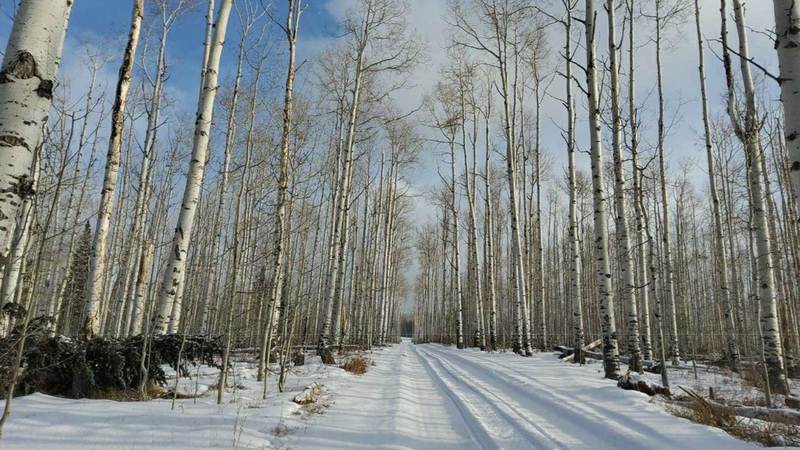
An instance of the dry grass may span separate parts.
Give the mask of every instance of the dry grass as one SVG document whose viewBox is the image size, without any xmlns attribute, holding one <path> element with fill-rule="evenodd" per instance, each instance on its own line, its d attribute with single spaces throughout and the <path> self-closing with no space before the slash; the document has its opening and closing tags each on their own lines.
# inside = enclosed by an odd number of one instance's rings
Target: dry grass
<svg viewBox="0 0 800 450">
<path fill-rule="evenodd" d="M 143 401 L 159 398 L 166 398 L 170 393 L 158 384 L 153 383 L 148 385 L 148 386 L 143 396 L 141 391 L 137 389 L 118 390 L 106 389 L 93 394 L 88 398 L 100 400 L 109 400 L 122 402 Z"/>
<path fill-rule="evenodd" d="M 354 374 L 361 375 L 367 372 L 368 368 L 370 365 L 370 360 L 363 356 L 358 355 L 347 359 L 340 367 L 346 371 Z"/>
<path fill-rule="evenodd" d="M 743 365 L 740 369 L 740 375 L 745 385 L 756 388 L 761 391 L 764 391 L 766 387 L 764 369 L 759 365 Z"/>
<path fill-rule="evenodd" d="M 687 419 L 693 422 L 719 428 L 736 437 L 747 441 L 756 442 L 768 447 L 791 446 L 800 446 L 800 427 L 739 417 L 735 415 L 733 408 L 715 405 L 707 401 L 701 396 L 692 392 L 687 392 L 688 395 L 680 398 L 683 402 L 679 405 L 670 406 L 668 409 L 673 415 Z"/>
</svg>

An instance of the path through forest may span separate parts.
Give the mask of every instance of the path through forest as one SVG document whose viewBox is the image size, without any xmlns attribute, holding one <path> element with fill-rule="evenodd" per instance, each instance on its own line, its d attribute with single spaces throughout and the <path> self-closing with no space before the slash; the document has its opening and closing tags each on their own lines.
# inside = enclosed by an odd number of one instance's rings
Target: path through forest
<svg viewBox="0 0 800 450">
<path fill-rule="evenodd" d="M 604 379 L 599 361 L 582 367 L 562 362 L 551 353 L 538 353 L 527 359 L 509 352 L 486 353 L 473 349 L 460 350 L 436 344 L 416 345 L 405 339 L 400 344 L 376 349 L 366 356 L 374 362 L 363 376 L 348 373 L 336 366 L 324 366 L 318 356 L 308 356 L 306 364 L 292 369 L 284 392 L 277 392 L 274 375 L 270 379 L 268 399 L 261 400 L 262 384 L 256 380 L 256 365 L 237 361 L 233 375 L 222 404 L 216 405 L 216 392 L 209 388 L 219 379 L 216 369 L 202 366 L 191 379 L 181 378 L 181 393 L 199 392 L 198 398 L 178 400 L 174 411 L 168 399 L 134 402 L 60 398 L 37 393 L 19 398 L 0 449 L 154 449 L 243 448 L 266 449 L 558 449 L 731 449 L 760 448 L 733 438 L 718 429 L 701 426 L 673 416 L 644 394 L 618 389 L 614 382 Z M 325 387 L 319 402 L 307 407 L 294 404 L 291 399 L 314 381 Z"/>
<path fill-rule="evenodd" d="M 599 364 L 587 367 L 570 366 L 547 353 L 524 359 L 509 353 L 492 354 L 435 345 L 415 345 L 405 339 L 401 344 L 375 353 L 375 364 L 359 383 L 336 393 L 334 405 L 323 416 L 312 419 L 308 429 L 298 432 L 288 439 L 289 448 L 410 448 L 455 449 L 606 448 L 629 449 L 647 448 L 740 449 L 757 447 L 730 437 L 720 430 L 694 424 L 669 414 L 643 394 L 619 390 L 612 381 L 603 379 Z"/>
</svg>

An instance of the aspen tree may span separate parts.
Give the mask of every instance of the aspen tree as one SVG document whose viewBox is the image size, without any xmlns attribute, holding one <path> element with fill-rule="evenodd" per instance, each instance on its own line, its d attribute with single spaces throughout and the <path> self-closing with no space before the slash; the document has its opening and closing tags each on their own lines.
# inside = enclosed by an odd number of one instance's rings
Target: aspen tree
<svg viewBox="0 0 800 450">
<path fill-rule="evenodd" d="M 795 204 L 800 208 L 800 5 L 794 0 L 773 0 L 773 4 L 776 28 L 775 33 L 775 48 L 777 52 L 780 70 L 778 81 L 780 85 L 784 117 L 784 132 L 789 160 L 788 163 Z"/>
<path fill-rule="evenodd" d="M 477 48 L 487 53 L 494 63 L 500 80 L 494 87 L 500 92 L 503 108 L 502 117 L 505 141 L 506 176 L 509 189 L 511 237 L 511 254 L 513 263 L 512 280 L 514 290 L 512 294 L 515 314 L 514 325 L 514 351 L 519 354 L 532 355 L 530 336 L 528 304 L 525 263 L 523 256 L 522 228 L 524 225 L 521 219 L 520 208 L 519 178 L 517 164 L 518 158 L 516 136 L 516 108 L 513 104 L 516 99 L 516 90 L 511 88 L 516 82 L 516 72 L 508 65 L 514 62 L 517 51 L 516 35 L 512 29 L 528 19 L 527 8 L 522 7 L 518 2 L 506 3 L 499 5 L 495 1 L 477 0 L 471 5 L 476 12 L 479 23 L 487 28 L 486 35 L 474 25 L 470 23 L 468 12 L 470 8 L 463 8 L 454 4 L 455 27 L 465 37 L 466 41 L 455 40 L 455 45 L 466 48 Z"/>
<path fill-rule="evenodd" d="M 233 0 L 222 0 L 217 16 L 213 40 L 203 85 L 199 97 L 191 159 L 179 215 L 172 242 L 170 255 L 158 296 L 158 307 L 154 319 L 156 333 L 163 334 L 167 331 L 168 317 L 181 285 L 184 281 L 187 254 L 191 238 L 208 151 L 209 135 L 213 118 L 214 102 L 218 88 L 217 83 L 219 66 Z"/>
<path fill-rule="evenodd" d="M 757 276 L 757 292 L 760 309 L 760 322 L 764 359 L 771 389 L 779 393 L 789 393 L 789 388 L 785 375 L 783 355 L 778 319 L 777 300 L 772 250 L 772 238 L 768 224 L 766 196 L 771 195 L 765 191 L 763 181 L 762 146 L 760 137 L 761 123 L 757 109 L 755 88 L 750 66 L 749 47 L 743 8 L 740 0 L 733 0 L 733 7 L 739 45 L 740 68 L 745 98 L 745 118 L 739 118 L 730 53 L 727 44 L 726 0 L 721 0 L 721 24 L 724 62 L 728 92 L 728 111 L 735 133 L 745 148 L 750 198 L 751 230 L 754 242 L 753 254 L 757 271 L 752 275 Z"/>
<path fill-rule="evenodd" d="M 656 35 L 655 40 L 658 101 L 658 144 L 657 142 L 661 204 L 663 208 L 662 221 L 662 244 L 664 271 L 664 288 L 667 302 L 666 307 L 669 313 L 668 317 L 670 328 L 670 344 L 669 348 L 673 365 L 678 365 L 680 356 L 678 337 L 674 272 L 672 257 L 672 247 L 670 217 L 669 198 L 667 191 L 667 183 L 665 147 L 666 143 L 666 121 L 662 58 L 662 34 L 667 21 L 676 13 L 677 9 L 672 9 L 663 14 L 662 9 L 664 0 L 655 0 L 655 15 Z"/>
<path fill-rule="evenodd" d="M 702 30 L 701 29 L 699 0 L 694 0 L 696 33 L 697 37 L 699 62 L 698 66 L 700 86 L 704 135 L 709 183 L 709 191 L 713 220 L 713 244 L 715 259 L 716 277 L 715 296 L 718 302 L 722 304 L 724 312 L 724 324 L 727 355 L 729 360 L 729 364 L 732 371 L 738 371 L 739 359 L 739 351 L 735 334 L 736 330 L 733 314 L 733 308 L 729 292 L 728 270 L 727 261 L 725 256 L 721 212 L 716 180 L 717 175 L 714 161 L 709 118 L 709 110 L 705 70 Z"/>
<path fill-rule="evenodd" d="M 144 12 L 144 0 L 133 0 L 133 10 L 127 45 L 125 49 L 119 72 L 114 105 L 111 114 L 111 127 L 104 178 L 91 257 L 86 305 L 85 322 L 83 332 L 86 339 L 93 338 L 99 331 L 98 311 L 103 300 L 102 276 L 107 270 L 107 240 L 111 218 L 114 206 L 115 194 L 120 163 L 125 110 Z"/>
<path fill-rule="evenodd" d="M 17 9 L 0 71 L 0 147 L 4 147 L 3 155 L 0 159 L 0 188 L 4 193 L 4 198 L 0 205 L 0 264 L 7 265 L 19 208 L 26 198 L 35 194 L 31 185 L 35 153 L 44 140 L 43 136 L 52 99 L 56 74 L 60 62 L 67 25 L 72 6 L 72 0 L 28 0 L 21 3 Z M 23 336 L 16 347 L 11 380 L 6 390 L 6 398 L 3 413 L 0 417 L 0 437 L 10 414 L 24 347 L 28 319 L 33 308 L 29 304 L 23 328 Z"/>
<path fill-rule="evenodd" d="M 642 184 L 643 170 L 640 166 L 639 159 L 639 151 L 638 130 L 639 126 L 635 90 L 636 82 L 635 49 L 635 21 L 634 0 L 627 0 L 626 4 L 628 23 L 628 63 L 629 67 L 628 82 L 628 118 L 630 125 L 630 139 L 629 146 L 633 171 L 633 185 L 634 197 L 633 202 L 636 225 L 636 244 L 638 260 L 638 285 L 645 287 L 638 289 L 638 295 L 640 308 L 641 324 L 642 355 L 645 360 L 653 359 L 651 336 L 649 298 L 649 290 L 646 285 L 650 277 L 648 272 L 649 266 L 647 262 L 648 237 L 644 201 L 644 194 Z"/>
<path fill-rule="evenodd" d="M 463 61 L 457 75 L 461 123 L 461 143 L 465 184 L 465 194 L 468 206 L 468 219 L 467 223 L 468 249 L 467 268 L 469 280 L 468 284 L 474 298 L 475 308 L 473 346 L 485 349 L 485 338 L 483 330 L 482 305 L 482 287 L 478 272 L 477 229 L 475 181 L 476 181 L 474 166 L 475 162 L 478 128 L 477 112 L 475 102 L 471 101 L 468 111 L 467 98 L 468 93 L 474 96 L 474 84 L 475 66 Z M 471 114 L 473 129 L 469 137 L 467 135 L 467 119 Z M 470 144 L 472 148 L 473 170 L 470 169 L 468 150 Z"/>
<path fill-rule="evenodd" d="M 293 90 L 295 74 L 296 46 L 300 15 L 303 9 L 301 0 L 289 0 L 288 4 L 289 8 L 285 24 L 281 27 L 286 37 L 289 51 L 289 56 L 284 93 L 284 101 L 282 117 L 282 129 L 280 145 L 280 160 L 278 185 L 275 211 L 275 225 L 273 231 L 273 242 L 272 269 L 270 273 L 270 283 L 269 304 L 271 309 L 280 308 L 284 271 L 284 243 L 288 238 L 286 227 L 286 213 L 287 193 L 289 180 L 290 136 L 292 126 L 293 102 Z M 265 333 L 273 333 L 272 328 L 268 327 Z M 262 339 L 262 345 L 266 346 L 267 338 Z M 265 373 L 258 376 L 266 378 Z M 266 363 L 263 363 L 263 369 L 266 369 Z M 262 354 L 267 353 L 262 349 Z M 272 316 L 268 320 L 273 321 Z"/>
<path fill-rule="evenodd" d="M 0 264 L 6 265 L 16 225 L 18 211 L 25 198 L 35 194 L 31 186 L 32 170 L 35 150 L 41 145 L 53 96 L 56 75 L 60 63 L 66 29 L 73 2 L 72 0 L 27 0 L 19 3 L 0 69 L 0 147 L 4 148 L 0 166 L 0 189 L 3 193 L 3 199 L 0 203 Z M 7 415 L 5 413 L 0 421 L 0 434 Z"/>
<path fill-rule="evenodd" d="M 580 246 L 578 225 L 576 173 L 575 160 L 575 117 L 573 91 L 572 58 L 573 54 L 572 39 L 572 13 L 577 0 L 564 0 L 565 13 L 562 23 L 564 27 L 565 45 L 564 49 L 565 67 L 564 73 L 566 98 L 565 103 L 567 115 L 567 128 L 566 141 L 568 164 L 567 170 L 569 194 L 568 220 L 569 276 L 570 296 L 569 300 L 572 305 L 573 343 L 575 354 L 574 361 L 583 364 L 584 361 L 582 351 L 584 344 L 584 323 L 582 303 Z"/>
<path fill-rule="evenodd" d="M 486 294 L 489 298 L 489 319 L 488 323 L 489 333 L 489 346 L 491 350 L 498 350 L 497 329 L 497 299 L 495 277 L 495 265 L 494 230 L 492 216 L 491 186 L 490 177 L 491 168 L 490 161 L 491 148 L 490 139 L 490 126 L 492 102 L 491 85 L 487 85 L 486 100 L 486 105 L 483 112 L 484 120 L 485 143 L 484 182 L 484 194 L 485 224 L 484 233 L 485 237 L 484 260 L 484 269 L 486 280 Z"/>
<path fill-rule="evenodd" d="M 456 302 L 456 342 L 458 348 L 465 348 L 465 344 L 463 332 L 463 304 L 464 300 L 463 295 L 461 275 L 460 253 L 459 212 L 457 208 L 455 158 L 455 141 L 454 139 L 449 143 L 451 178 L 449 188 L 449 198 L 450 202 L 449 206 L 452 219 L 452 227 L 451 244 L 453 249 L 453 253 L 451 266 L 454 273 Z"/>
<path fill-rule="evenodd" d="M 616 326 L 614 316 L 614 293 L 612 285 L 612 276 L 609 256 L 607 223 L 608 217 L 607 199 L 605 193 L 600 122 L 600 112 L 598 100 L 598 88 L 595 49 L 595 31 L 596 19 L 594 5 L 594 0 L 586 0 L 585 9 L 586 45 L 586 69 L 591 145 L 591 158 L 594 211 L 594 243 L 598 286 L 600 297 L 599 310 L 601 317 L 603 340 L 603 356 L 605 377 L 615 379 L 619 377 L 619 361 Z"/>
<path fill-rule="evenodd" d="M 615 0 L 607 0 L 606 9 L 608 20 L 608 42 L 610 66 L 612 130 L 612 140 L 614 167 L 614 191 L 616 215 L 617 253 L 622 286 L 621 292 L 626 306 L 626 333 L 628 353 L 630 353 L 629 366 L 631 371 L 638 371 L 642 369 L 638 315 L 636 295 L 636 286 L 627 214 L 625 174 L 622 155 L 622 124 L 619 87 L 619 51 L 617 47 L 616 22 L 616 12 L 617 4 Z"/>
</svg>

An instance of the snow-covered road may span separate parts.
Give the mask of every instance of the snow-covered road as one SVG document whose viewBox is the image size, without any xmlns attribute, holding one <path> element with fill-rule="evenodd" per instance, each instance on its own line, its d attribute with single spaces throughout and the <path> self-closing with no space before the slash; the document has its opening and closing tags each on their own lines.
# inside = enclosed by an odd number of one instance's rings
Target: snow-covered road
<svg viewBox="0 0 800 450">
<path fill-rule="evenodd" d="M 375 364 L 360 382 L 336 391 L 335 404 L 322 416 L 311 419 L 308 428 L 292 434 L 287 441 L 288 447 L 316 449 L 324 448 L 499 449 L 563 448 L 574 449 L 740 449 L 757 447 L 735 439 L 716 429 L 694 424 L 669 414 L 643 394 L 619 390 L 612 381 L 603 380 L 598 366 L 578 367 L 563 363 L 550 354 L 540 354 L 528 359 L 507 353 L 491 354 L 436 345 L 414 345 L 407 340 L 398 345 L 374 354 Z"/>
<path fill-rule="evenodd" d="M 266 449 L 437 449 L 672 449 L 733 450 L 758 447 L 733 438 L 718 430 L 674 417 L 644 394 L 621 390 L 611 381 L 603 379 L 599 362 L 582 367 L 564 363 L 548 352 L 525 358 L 509 353 L 485 353 L 473 349 L 463 350 L 437 345 L 416 345 L 404 340 L 400 345 L 377 349 L 367 356 L 374 362 L 365 375 L 353 375 L 335 366 L 324 366 L 318 357 L 308 357 L 305 365 L 293 369 L 284 393 L 278 393 L 272 376 L 267 400 L 261 400 L 262 384 L 256 381 L 254 364 L 240 362 L 232 381 L 238 389 L 227 389 L 222 405 L 216 405 L 216 392 L 206 390 L 217 381 L 217 371 L 205 367 L 195 379 L 182 379 L 181 385 L 190 392 L 201 386 L 199 398 L 179 400 L 172 411 L 169 400 L 122 402 L 103 400 L 75 400 L 35 394 L 17 399 L 6 433 L 0 443 L 0 449 L 154 449 L 243 448 Z M 290 400 L 312 381 L 325 385 L 325 393 L 311 412 Z"/>
</svg>

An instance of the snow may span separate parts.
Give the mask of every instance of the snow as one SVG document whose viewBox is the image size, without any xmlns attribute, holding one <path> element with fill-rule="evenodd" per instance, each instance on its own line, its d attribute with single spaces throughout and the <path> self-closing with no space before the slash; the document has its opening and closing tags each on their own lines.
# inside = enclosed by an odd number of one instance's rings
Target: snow
<svg viewBox="0 0 800 450">
<path fill-rule="evenodd" d="M 369 357 L 374 363 L 364 375 L 351 375 L 336 367 L 325 367 L 315 356 L 291 373 L 284 393 L 277 393 L 273 379 L 267 400 L 261 400 L 261 384 L 256 382 L 253 365 L 238 362 L 234 384 L 241 388 L 226 393 L 223 405 L 215 405 L 214 371 L 203 367 L 198 382 L 200 398 L 178 400 L 175 410 L 170 410 L 170 401 L 128 402 L 62 399 L 39 394 L 17 399 L 1 445 L 3 449 L 187 448 L 398 449 L 508 449 L 551 448 L 589 449 L 608 448 L 631 449 L 690 448 L 735 450 L 759 447 L 736 439 L 715 428 L 695 424 L 667 413 L 662 405 L 642 393 L 617 389 L 615 382 L 603 379 L 599 363 L 581 367 L 563 362 L 547 352 L 526 359 L 510 353 L 486 353 L 431 344 L 415 345 L 405 339 L 400 345 L 374 351 Z M 323 386 L 323 392 L 314 409 L 290 401 L 315 381 Z M 182 393 L 194 392 L 195 380 L 181 380 Z"/>
<path fill-rule="evenodd" d="M 218 382 L 218 371 L 204 366 L 192 373 L 193 379 L 180 378 L 178 392 L 184 395 L 200 394 L 198 399 L 177 399 L 175 409 L 171 410 L 171 400 L 160 399 L 144 402 L 121 402 L 106 400 L 74 400 L 36 394 L 16 399 L 12 406 L 13 414 L 6 426 L 0 449 L 118 449 L 151 448 L 174 449 L 217 448 L 279 448 L 280 435 L 303 427 L 309 414 L 303 407 L 290 401 L 312 381 L 322 384 L 356 378 L 340 369 L 324 367 L 318 357 L 306 358 L 307 365 L 293 369 L 287 380 L 285 393 L 277 393 L 276 375 L 270 375 L 267 400 L 262 400 L 262 383 L 256 381 L 255 365 L 248 363 L 237 363 L 228 385 L 239 387 L 227 389 L 221 405 L 216 404 L 216 389 L 208 389 Z M 167 371 L 169 388 L 174 387 L 174 372 Z"/>
<path fill-rule="evenodd" d="M 680 366 L 676 367 L 668 363 L 668 376 L 671 389 L 674 393 L 683 394 L 681 388 L 691 390 L 699 394 L 708 396 L 708 388 L 713 388 L 716 396 L 720 398 L 724 398 L 749 404 L 756 404 L 764 401 L 764 393 L 752 386 L 746 384 L 741 377 L 727 369 L 698 363 L 695 369 L 690 363 L 683 362 Z M 640 376 L 651 383 L 661 384 L 661 375 L 646 372 Z M 774 400 L 782 403 L 782 396 L 774 395 Z"/>
</svg>

